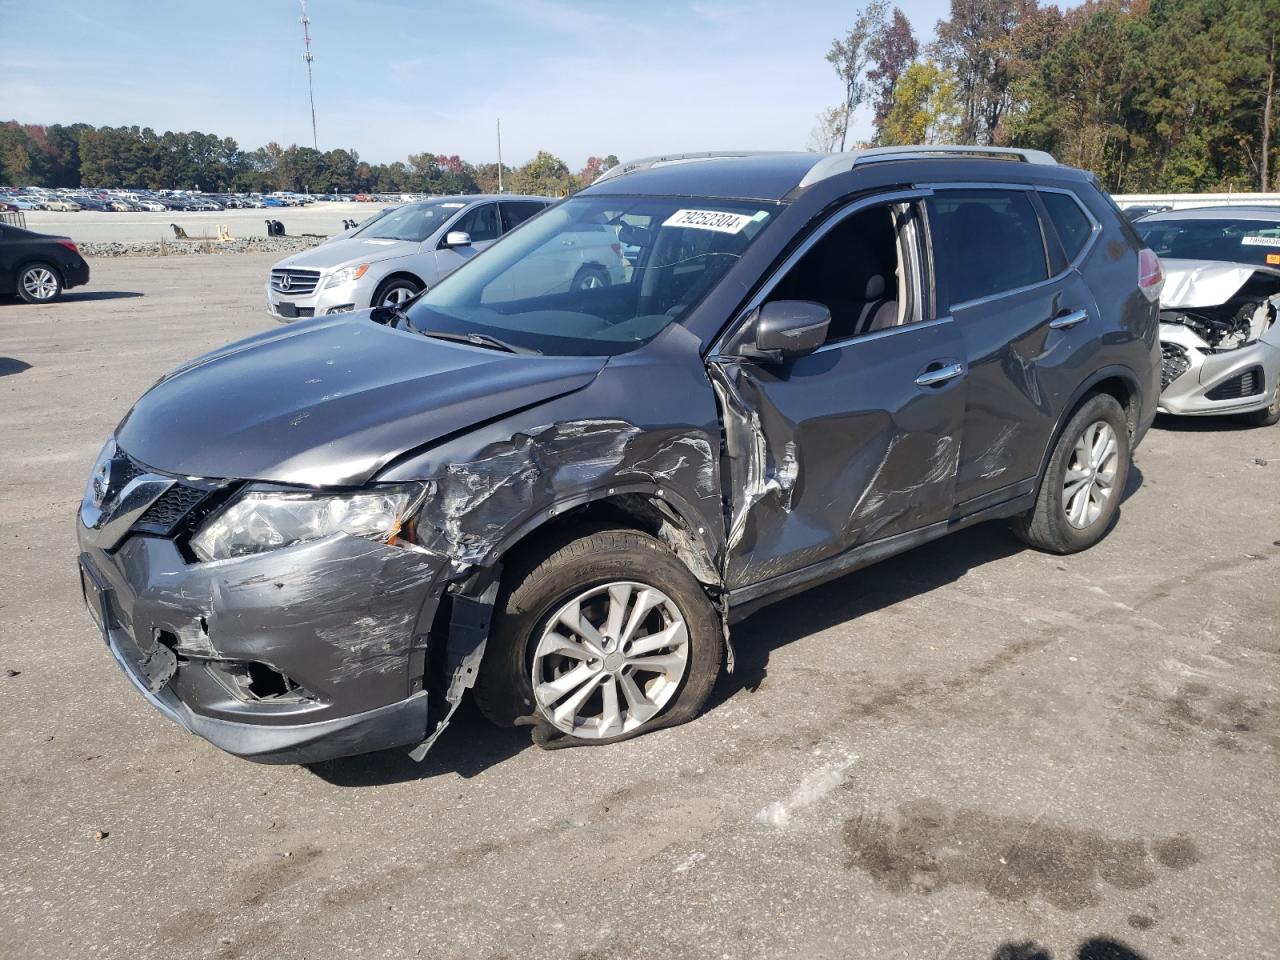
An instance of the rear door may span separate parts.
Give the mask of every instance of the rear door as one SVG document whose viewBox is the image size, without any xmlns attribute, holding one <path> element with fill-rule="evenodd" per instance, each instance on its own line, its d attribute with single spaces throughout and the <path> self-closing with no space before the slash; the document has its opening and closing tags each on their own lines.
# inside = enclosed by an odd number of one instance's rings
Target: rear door
<svg viewBox="0 0 1280 960">
<path fill-rule="evenodd" d="M 1067 263 L 1052 226 L 1045 222 L 1039 200 L 1030 188 L 1005 185 L 951 187 L 936 185 L 927 205 L 940 308 L 950 313 L 959 334 L 968 375 L 967 403 L 955 491 L 960 515 L 1024 492 L 1036 477 L 1066 396 L 1080 379 L 1080 369 L 1097 336 L 1096 307 L 1085 283 Z"/>
<path fill-rule="evenodd" d="M 961 339 L 952 318 L 934 316 L 929 300 L 919 195 L 911 192 L 855 202 L 829 219 L 795 252 L 747 308 L 772 300 L 806 300 L 825 304 L 834 316 L 826 344 L 808 355 L 776 364 L 746 360 L 733 353 L 731 335 L 724 355 L 711 357 L 709 371 L 720 402 L 725 429 L 730 501 L 729 586 L 758 584 L 823 561 L 850 549 L 946 521 L 953 508 L 956 459 L 961 447 L 965 386 Z"/>
</svg>

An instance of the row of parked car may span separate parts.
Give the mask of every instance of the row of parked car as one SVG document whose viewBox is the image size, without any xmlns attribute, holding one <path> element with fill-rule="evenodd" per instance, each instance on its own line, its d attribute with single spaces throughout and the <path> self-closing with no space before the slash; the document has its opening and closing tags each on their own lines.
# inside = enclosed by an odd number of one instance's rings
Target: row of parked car
<svg viewBox="0 0 1280 960">
<path fill-rule="evenodd" d="M 19 211 L 42 210 L 65 212 L 88 210 L 103 212 L 221 211 L 228 209 L 301 206 L 314 202 L 315 197 L 284 192 L 269 194 L 200 193 L 196 192 L 92 189 L 56 190 L 29 187 L 20 189 L 0 188 L 0 211 Z"/>
</svg>

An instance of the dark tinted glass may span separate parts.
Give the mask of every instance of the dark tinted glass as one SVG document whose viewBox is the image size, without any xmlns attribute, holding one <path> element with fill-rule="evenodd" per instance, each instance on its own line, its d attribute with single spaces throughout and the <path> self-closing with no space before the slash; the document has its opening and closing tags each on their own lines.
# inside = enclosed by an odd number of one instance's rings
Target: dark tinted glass
<svg viewBox="0 0 1280 960">
<path fill-rule="evenodd" d="M 502 211 L 503 231 L 509 231 L 545 209 L 546 205 L 535 201 L 501 201 L 500 206 Z"/>
<path fill-rule="evenodd" d="M 497 203 L 485 203 L 474 208 L 466 213 L 451 229 L 468 233 L 473 242 L 483 242 L 497 240 L 500 234 Z"/>
<path fill-rule="evenodd" d="M 1074 260 L 1088 240 L 1092 232 L 1092 224 L 1072 197 L 1062 193 L 1042 191 L 1040 197 L 1048 213 L 1064 249 L 1068 260 Z"/>
<path fill-rule="evenodd" d="M 1276 266 L 1280 265 L 1280 213 L 1275 220 L 1190 219 L 1178 220 L 1140 220 L 1134 225 L 1145 244 L 1159 256 L 1164 258 L 1207 260 Z"/>
<path fill-rule="evenodd" d="M 1048 275 L 1045 251 L 1036 212 L 1026 192 L 1011 190 L 944 190 L 929 199 L 930 226 L 940 302 L 955 304 L 1004 292 L 1045 280 Z"/>
</svg>

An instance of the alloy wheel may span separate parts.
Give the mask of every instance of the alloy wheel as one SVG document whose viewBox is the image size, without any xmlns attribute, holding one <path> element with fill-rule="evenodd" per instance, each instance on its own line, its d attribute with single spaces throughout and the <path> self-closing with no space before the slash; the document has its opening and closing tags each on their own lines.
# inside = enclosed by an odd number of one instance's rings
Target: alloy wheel
<svg viewBox="0 0 1280 960">
<path fill-rule="evenodd" d="M 23 288 L 33 300 L 48 300 L 56 296 L 58 288 L 58 282 L 56 277 L 50 269 L 43 267 L 36 267 L 30 269 L 23 274 L 22 279 Z"/>
<path fill-rule="evenodd" d="M 1096 421 L 1085 428 L 1073 448 L 1064 479 L 1062 503 L 1069 523 L 1076 529 L 1084 529 L 1092 525 L 1103 512 L 1114 492 L 1114 483 L 1117 471 L 1119 447 L 1114 429 L 1106 421 Z"/>
<path fill-rule="evenodd" d="M 381 306 L 394 307 L 402 304 L 413 296 L 415 292 L 404 286 L 398 286 L 387 291 L 383 296 Z"/>
<path fill-rule="evenodd" d="M 560 731 L 580 738 L 601 739 L 631 732 L 657 715 L 677 692 L 688 668 L 689 636 L 685 619 L 673 601 L 663 591 L 636 581 L 619 581 L 590 588 L 572 598 L 550 616 L 533 652 L 532 677 L 535 700 L 545 718 Z"/>
</svg>

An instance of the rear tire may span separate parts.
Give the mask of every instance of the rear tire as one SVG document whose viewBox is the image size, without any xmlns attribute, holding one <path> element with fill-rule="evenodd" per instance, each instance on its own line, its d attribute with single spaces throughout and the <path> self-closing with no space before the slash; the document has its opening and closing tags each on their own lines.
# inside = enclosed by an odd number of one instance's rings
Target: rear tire
<svg viewBox="0 0 1280 960">
<path fill-rule="evenodd" d="M 25 264 L 18 272 L 17 285 L 18 296 L 25 302 L 33 304 L 52 303 L 60 297 L 63 291 L 63 283 L 60 274 L 56 268 L 49 264 L 41 262 Z"/>
<path fill-rule="evenodd" d="M 531 716 L 573 742 L 596 744 L 609 743 L 690 720 L 700 712 L 718 676 L 724 655 L 722 625 L 700 584 L 663 543 L 646 534 L 626 528 L 607 528 L 550 543 L 546 549 L 508 568 L 497 600 L 491 634 L 473 693 L 479 710 L 498 727 Z M 585 618 L 590 629 L 578 633 L 563 624 Z M 587 638 L 595 630 L 603 657 L 595 655 Z M 642 601 L 662 597 L 649 612 L 640 615 Z M 609 619 L 610 603 L 623 598 L 618 615 Z M 650 671 L 643 661 L 663 662 L 664 671 Z M 576 671 L 583 679 L 577 683 L 569 674 Z M 647 639 L 646 649 L 631 650 Z M 662 635 L 677 638 L 662 644 Z M 567 655 L 553 652 L 571 647 Z"/>
<path fill-rule="evenodd" d="M 1280 386 L 1278 384 L 1276 392 L 1269 406 L 1263 409 L 1242 415 L 1241 419 L 1245 422 L 1257 427 L 1266 427 L 1280 423 Z"/>
<path fill-rule="evenodd" d="M 1088 399 L 1070 419 L 1057 440 L 1042 477 L 1035 505 L 1030 512 L 1016 519 L 1013 524 L 1014 533 L 1027 544 L 1043 551 L 1059 554 L 1074 553 L 1091 547 L 1106 535 L 1116 514 L 1126 484 L 1131 461 L 1130 439 L 1126 415 L 1118 401 L 1109 394 L 1096 394 Z"/>
</svg>

